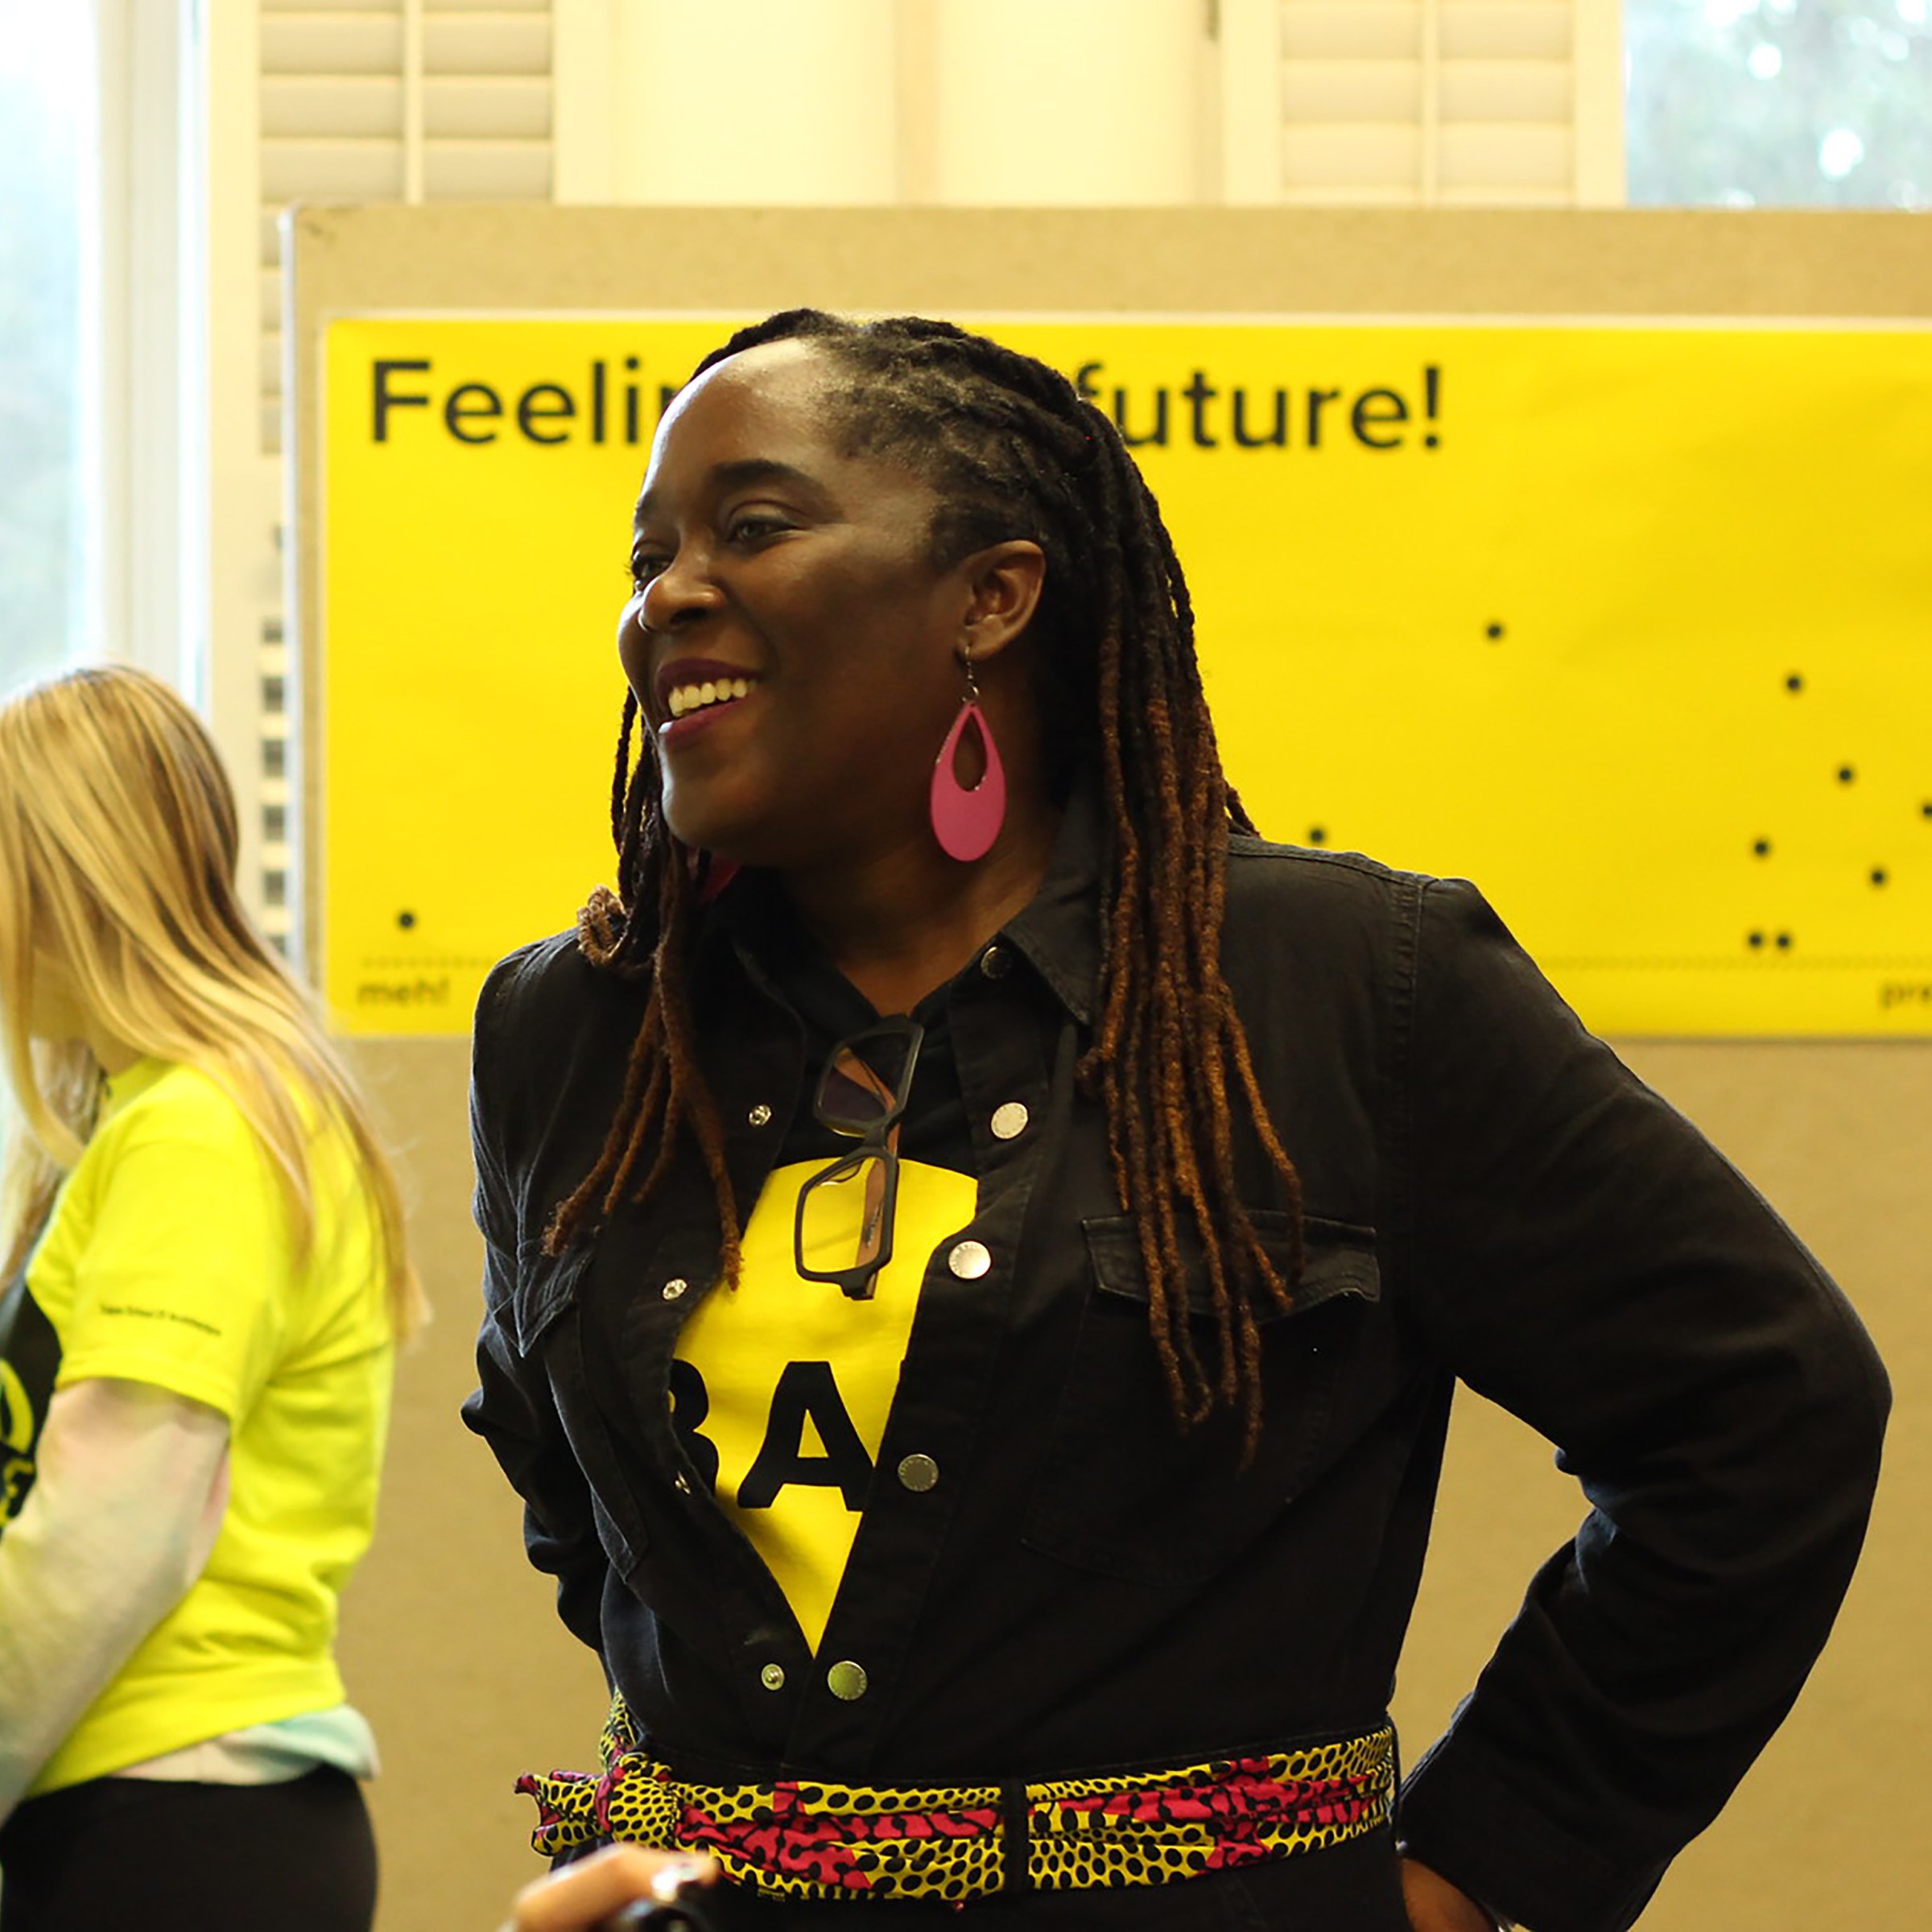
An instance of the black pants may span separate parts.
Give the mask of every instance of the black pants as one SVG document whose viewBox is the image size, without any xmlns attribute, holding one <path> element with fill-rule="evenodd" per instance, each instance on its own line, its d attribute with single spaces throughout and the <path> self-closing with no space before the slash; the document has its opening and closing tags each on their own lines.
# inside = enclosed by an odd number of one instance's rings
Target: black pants
<svg viewBox="0 0 1932 1932">
<path fill-rule="evenodd" d="M 356 1781 L 333 1769 L 320 1768 L 293 1781 L 261 1785 L 230 1785 L 131 1778 L 102 1778 L 26 1802 L 0 1831 L 0 1932 L 369 1932 L 376 1893 L 376 1853 L 367 1814 Z"/>
</svg>

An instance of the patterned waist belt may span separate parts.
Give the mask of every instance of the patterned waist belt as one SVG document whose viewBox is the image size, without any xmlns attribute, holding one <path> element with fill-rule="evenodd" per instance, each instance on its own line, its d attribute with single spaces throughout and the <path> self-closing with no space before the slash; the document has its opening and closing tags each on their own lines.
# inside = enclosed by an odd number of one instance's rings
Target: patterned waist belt
<svg viewBox="0 0 1932 1932">
<path fill-rule="evenodd" d="M 551 1855 L 611 1838 L 712 1853 L 729 1881 L 775 1895 L 815 1899 L 861 1897 L 957 1901 L 999 1892 L 1162 1884 L 1340 1844 L 1384 1825 L 1392 1814 L 1395 1747 L 1392 1727 L 1286 1748 L 1130 1774 L 972 1787 L 851 1787 L 809 1779 L 717 1786 L 683 1781 L 642 1746 L 619 1699 L 602 1738 L 602 1776 L 564 1772 L 521 1777 L 516 1788 L 535 1797 L 540 1809 L 534 1847 Z"/>
</svg>

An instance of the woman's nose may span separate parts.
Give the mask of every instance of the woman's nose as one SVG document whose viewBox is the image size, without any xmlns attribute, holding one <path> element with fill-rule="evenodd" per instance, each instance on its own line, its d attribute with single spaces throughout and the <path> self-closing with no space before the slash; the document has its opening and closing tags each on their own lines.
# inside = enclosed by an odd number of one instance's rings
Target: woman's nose
<svg viewBox="0 0 1932 1932">
<path fill-rule="evenodd" d="M 720 595 L 697 547 L 687 545 L 667 563 L 646 586 L 639 604 L 639 620 L 647 630 L 666 630 L 717 606 Z"/>
</svg>

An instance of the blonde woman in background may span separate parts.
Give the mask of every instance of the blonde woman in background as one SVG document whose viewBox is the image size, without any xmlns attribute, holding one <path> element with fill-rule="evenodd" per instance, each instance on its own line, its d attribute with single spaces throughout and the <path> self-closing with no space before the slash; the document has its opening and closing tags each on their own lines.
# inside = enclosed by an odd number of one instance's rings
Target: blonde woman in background
<svg viewBox="0 0 1932 1932">
<path fill-rule="evenodd" d="M 348 1703 L 332 1653 L 338 1591 L 370 1540 L 397 1341 L 419 1315 L 394 1183 L 361 1106 L 307 999 L 251 925 L 235 894 L 236 811 L 213 745 L 193 712 L 159 680 L 120 668 L 84 670 L 27 691 L 0 709 L 0 1019 L 14 1105 L 0 1358 L 0 1928 L 5 1932 L 172 1931 L 364 1932 L 373 1914 L 376 1857 L 357 1780 L 375 1769 L 369 1728 Z"/>
</svg>

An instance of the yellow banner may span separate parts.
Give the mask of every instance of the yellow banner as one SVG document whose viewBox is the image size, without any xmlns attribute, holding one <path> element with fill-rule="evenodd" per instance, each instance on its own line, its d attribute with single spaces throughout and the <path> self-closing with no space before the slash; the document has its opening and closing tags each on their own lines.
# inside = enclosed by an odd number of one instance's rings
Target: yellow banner
<svg viewBox="0 0 1932 1932">
<path fill-rule="evenodd" d="M 1604 1032 L 1709 1034 L 1932 1034 L 1932 544 L 1926 507 L 1932 431 L 1932 331 L 1913 328 L 989 320 L 978 325 L 1062 369 L 1121 423 L 1162 505 L 1195 592 L 1205 674 L 1231 774 L 1267 835 L 1476 878 L 1587 1022 Z M 733 319 L 496 320 L 378 316 L 336 320 L 326 329 L 322 464 L 322 979 L 336 1022 L 349 1033 L 462 1032 L 488 964 L 518 942 L 568 925 L 589 886 L 612 877 L 607 810 L 621 684 L 612 638 L 626 592 L 630 507 L 662 402 Z"/>
</svg>

